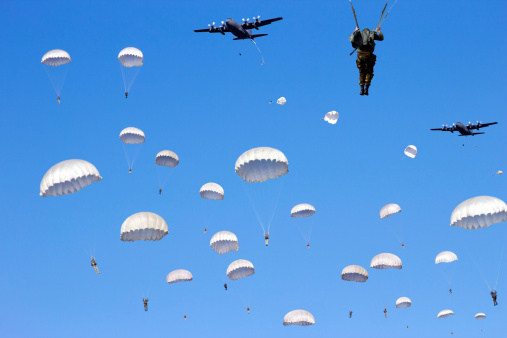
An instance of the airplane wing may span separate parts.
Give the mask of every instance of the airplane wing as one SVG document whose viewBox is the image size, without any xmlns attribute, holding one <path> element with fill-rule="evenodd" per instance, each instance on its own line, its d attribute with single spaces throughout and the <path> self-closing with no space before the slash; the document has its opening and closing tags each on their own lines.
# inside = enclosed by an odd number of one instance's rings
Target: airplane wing
<svg viewBox="0 0 507 338">
<path fill-rule="evenodd" d="M 454 128 L 452 127 L 444 127 L 440 128 L 434 128 L 429 130 L 433 130 L 444 131 L 449 131 L 453 132 L 454 130 Z"/>
<path fill-rule="evenodd" d="M 487 127 L 491 125 L 497 124 L 499 122 L 494 122 L 492 123 L 487 123 L 481 124 L 483 123 L 477 123 L 479 124 L 469 126 L 468 129 L 477 129 Z"/>
<path fill-rule="evenodd" d="M 218 33 L 222 33 L 229 32 L 228 28 L 224 26 L 214 27 L 215 26 L 206 29 L 202 29 L 194 30 L 194 32 L 201 32 Z"/>
<path fill-rule="evenodd" d="M 273 22 L 279 21 L 283 19 L 282 17 L 278 17 L 278 18 L 269 19 L 265 20 L 255 20 L 257 21 L 243 23 L 242 26 L 245 29 L 256 29 L 263 26 L 271 24 Z"/>
</svg>

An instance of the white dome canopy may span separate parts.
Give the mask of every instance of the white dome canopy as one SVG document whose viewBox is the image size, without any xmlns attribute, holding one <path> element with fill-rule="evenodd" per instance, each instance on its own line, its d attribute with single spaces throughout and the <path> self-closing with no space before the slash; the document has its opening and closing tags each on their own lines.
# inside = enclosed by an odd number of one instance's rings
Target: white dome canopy
<svg viewBox="0 0 507 338">
<path fill-rule="evenodd" d="M 137 128 L 133 127 L 127 127 L 120 132 L 120 136 L 119 136 L 123 143 L 128 144 L 137 144 L 144 143 L 145 141 L 145 135 L 143 131 Z"/>
<path fill-rule="evenodd" d="M 304 203 L 305 204 L 299 204 L 295 206 L 291 209 L 291 217 L 299 218 L 304 217 L 309 217 L 313 215 L 316 211 L 316 210 L 312 205 Z"/>
<path fill-rule="evenodd" d="M 235 234 L 231 232 L 227 231 L 221 231 L 214 234 L 210 241 L 210 246 L 219 254 L 224 254 L 231 251 L 235 251 L 239 250 L 238 240 Z"/>
<path fill-rule="evenodd" d="M 173 168 L 179 164 L 179 158 L 177 154 L 169 150 L 164 150 L 159 152 L 156 156 L 156 158 L 155 163 L 158 165 L 165 166 Z"/>
<path fill-rule="evenodd" d="M 73 159 L 69 160 L 63 161 L 51 167 L 42 178 L 40 185 L 40 196 L 44 197 L 51 196 L 68 195 L 76 192 L 90 184 L 101 180 L 102 178 L 94 165 L 84 160 L 78 159 Z"/>
<path fill-rule="evenodd" d="M 139 212 L 128 217 L 123 223 L 121 227 L 121 240 L 124 241 L 150 240 L 155 241 L 159 240 L 169 233 L 167 224 L 163 218 L 156 214 L 149 212 Z"/>
<path fill-rule="evenodd" d="M 477 320 L 481 320 L 486 318 L 486 315 L 483 313 L 477 313 L 475 316 L 475 317 Z"/>
<path fill-rule="evenodd" d="M 442 263 L 448 263 L 459 260 L 458 259 L 457 256 L 453 252 L 447 251 L 443 251 L 436 256 L 435 260 L 435 264 Z"/>
<path fill-rule="evenodd" d="M 288 173 L 288 160 L 282 152 L 276 149 L 267 147 L 260 147 L 251 149 L 242 154 L 237 160 L 235 166 L 235 171 L 244 181 L 251 183 L 262 182 L 283 176 Z"/>
<path fill-rule="evenodd" d="M 390 204 L 388 204 L 381 208 L 381 209 L 379 213 L 380 219 L 385 218 L 394 214 L 401 212 L 401 209 L 399 205 L 392 203 Z"/>
<path fill-rule="evenodd" d="M 349 265 L 342 270 L 341 275 L 342 280 L 348 281 L 361 282 L 365 282 L 368 278 L 368 272 L 362 267 L 358 265 Z"/>
<path fill-rule="evenodd" d="M 457 206 L 452 213 L 450 226 L 457 226 L 465 229 L 470 230 L 488 227 L 493 224 L 500 223 L 507 220 L 507 205 L 501 200 L 495 197 L 487 196 L 478 196 L 464 201 Z"/>
<path fill-rule="evenodd" d="M 371 261 L 370 266 L 371 268 L 380 269 L 387 269 L 391 268 L 398 269 L 402 269 L 402 263 L 401 259 L 397 256 L 393 254 L 389 253 L 383 253 L 376 255 Z"/>
<path fill-rule="evenodd" d="M 444 318 L 448 317 L 455 314 L 454 313 L 452 310 L 446 309 L 441 311 L 440 311 L 437 316 L 437 318 Z"/>
<path fill-rule="evenodd" d="M 283 323 L 284 326 L 292 325 L 307 326 L 315 324 L 315 319 L 313 315 L 309 312 L 304 310 L 293 310 L 288 313 L 284 316 Z"/>
<path fill-rule="evenodd" d="M 192 281 L 193 277 L 191 273 L 187 270 L 182 269 L 178 269 L 171 272 L 167 275 L 166 280 L 167 283 L 176 283 L 181 282 Z"/>
<path fill-rule="evenodd" d="M 411 158 L 415 158 L 417 154 L 417 147 L 413 145 L 408 145 L 404 151 L 404 154 L 407 156 Z"/>
<path fill-rule="evenodd" d="M 54 67 L 62 65 L 71 62 L 71 60 L 70 56 L 66 51 L 58 49 L 57 49 L 47 52 L 42 58 L 41 63 L 50 66 Z"/>
<path fill-rule="evenodd" d="M 210 182 L 203 185 L 200 189 L 200 193 L 201 197 L 205 199 L 222 200 L 224 199 L 224 190 L 219 184 Z"/>
<path fill-rule="evenodd" d="M 338 112 L 334 111 L 330 111 L 332 112 L 328 112 L 323 119 L 325 121 L 331 124 L 336 124 L 339 117 L 339 116 Z"/>
<path fill-rule="evenodd" d="M 236 280 L 253 275 L 255 271 L 253 264 L 250 261 L 242 259 L 240 259 L 235 261 L 230 264 L 227 270 L 227 276 L 232 280 Z"/>
<path fill-rule="evenodd" d="M 277 100 L 277 104 L 279 104 L 283 106 L 286 102 L 286 101 L 285 97 L 281 97 Z"/>
<path fill-rule="evenodd" d="M 143 65 L 143 53 L 138 49 L 134 47 L 127 47 L 120 51 L 118 58 L 120 62 L 123 66 L 128 68 L 133 67 L 139 67 Z"/>
<path fill-rule="evenodd" d="M 396 308 L 406 308 L 411 306 L 411 304 L 412 304 L 410 299 L 406 297 L 400 297 L 396 302 Z"/>
</svg>

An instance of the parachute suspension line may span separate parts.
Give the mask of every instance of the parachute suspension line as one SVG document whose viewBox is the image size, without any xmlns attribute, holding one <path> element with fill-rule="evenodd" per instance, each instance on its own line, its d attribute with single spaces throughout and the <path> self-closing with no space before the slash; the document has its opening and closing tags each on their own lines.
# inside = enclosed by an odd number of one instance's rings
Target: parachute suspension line
<svg viewBox="0 0 507 338">
<path fill-rule="evenodd" d="M 132 168 L 128 154 L 126 147 L 126 144 L 122 142 L 123 149 L 125 154 L 125 158 L 126 157 L 129 168 L 130 169 Z"/>
<path fill-rule="evenodd" d="M 503 261 L 503 258 L 505 250 L 505 244 L 503 244 L 502 247 L 502 252 L 500 256 L 500 260 L 498 270 L 497 276 L 495 284 L 495 291 L 498 285 L 499 278 L 501 270 L 501 266 Z M 507 240 L 507 235 L 505 235 L 503 240 L 502 243 L 505 243 L 506 238 Z"/>
<path fill-rule="evenodd" d="M 127 90 L 127 83 L 126 76 L 125 71 L 126 73 L 125 66 L 124 68 L 120 62 L 120 67 L 122 75 L 122 77 L 124 85 L 124 91 L 125 93 L 129 92 Z"/>
<path fill-rule="evenodd" d="M 268 225 L 268 232 L 269 234 L 271 224 L 274 218 L 277 208 L 278 203 L 280 199 L 281 193 L 282 192 L 285 181 L 283 177 L 281 178 L 282 180 L 281 186 L 279 189 L 278 195 L 276 200 L 274 208 L 270 219 Z"/>
<path fill-rule="evenodd" d="M 140 152 L 143 145 L 144 144 L 140 144 L 138 148 L 137 146 L 137 149 L 134 154 L 132 161 L 132 163 L 131 167 L 133 167 L 136 160 Z"/>
<path fill-rule="evenodd" d="M 383 19 L 381 17 L 381 21 L 379 23 L 378 27 L 380 27 L 383 23 L 387 17 L 391 10 L 396 4 L 399 1 L 397 0 L 396 0 L 393 5 L 392 5 L 388 11 L 385 15 Z M 386 4 L 387 6 L 387 3 Z"/>
<path fill-rule="evenodd" d="M 163 170 L 167 168 L 164 166 L 157 166 L 158 176 L 159 185 L 159 189 L 163 189 L 167 183 L 173 172 L 173 168 L 169 168 L 169 172 L 170 173 L 164 174 Z"/>
<path fill-rule="evenodd" d="M 488 288 L 491 292 L 491 288 L 484 275 L 482 272 L 482 271 L 476 263 L 473 257 L 470 252 L 470 250 L 467 246 L 467 251 L 477 271 L 480 273 L 481 277 Z"/>
<path fill-rule="evenodd" d="M 248 197 L 253 210 L 254 210 L 255 213 L 259 223 L 261 226 L 264 234 L 266 234 L 265 227 L 264 229 L 263 223 L 257 210 L 248 191 L 244 185 L 243 186 L 244 190 Z M 269 233 L 269 228 L 268 231 Z"/>
<path fill-rule="evenodd" d="M 58 97 L 59 96 L 60 96 L 66 76 L 68 71 L 68 67 L 65 67 L 65 65 L 54 67 L 46 65 L 44 65 L 44 68 L 49 78 L 53 88 Z M 53 68 L 53 71 L 48 70 Z M 57 73 L 58 74 L 53 74 L 53 73 Z"/>
<path fill-rule="evenodd" d="M 304 234 L 301 229 L 298 223 L 299 223 L 299 222 L 295 225 L 297 225 L 298 230 L 305 241 L 306 243 L 310 243 L 309 242 Z"/>
<path fill-rule="evenodd" d="M 381 16 L 379 20 L 379 22 L 377 26 L 378 27 L 380 26 L 382 19 L 383 15 L 384 17 L 385 10 L 388 4 L 389 0 L 387 0 L 387 1 L 382 11 Z"/>
<path fill-rule="evenodd" d="M 252 38 L 251 40 L 256 47 L 262 59 L 262 63 L 261 66 L 265 64 L 263 56 L 259 48 L 256 43 Z"/>
</svg>

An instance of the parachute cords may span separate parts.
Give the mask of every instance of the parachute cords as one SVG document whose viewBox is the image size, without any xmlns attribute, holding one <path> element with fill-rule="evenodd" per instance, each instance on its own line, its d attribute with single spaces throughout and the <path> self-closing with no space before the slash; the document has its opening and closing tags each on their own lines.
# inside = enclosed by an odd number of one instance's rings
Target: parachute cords
<svg viewBox="0 0 507 338">
<path fill-rule="evenodd" d="M 505 250 L 505 244 L 503 244 L 502 247 L 502 252 L 500 256 L 500 261 L 498 269 L 497 278 L 495 284 L 495 291 L 497 287 L 500 275 L 501 267 L 503 260 L 503 258 Z M 507 240 L 507 235 L 505 235 L 503 240 L 502 243 L 505 243 L 506 238 Z"/>
<path fill-rule="evenodd" d="M 266 232 L 259 214 L 255 206 L 249 193 L 244 185 L 243 186 L 245 191 L 248 197 L 253 210 L 254 210 L 255 213 L 259 223 L 261 226 L 264 234 L 266 234 Z M 268 228 L 268 232 L 269 234 L 269 230 Z"/>
<path fill-rule="evenodd" d="M 263 56 L 259 48 L 256 43 L 252 38 L 251 40 L 256 47 L 262 59 L 262 63 L 261 66 L 265 64 Z"/>
<path fill-rule="evenodd" d="M 285 181 L 284 178 L 280 178 L 282 179 L 281 187 L 279 189 L 278 195 L 276 200 L 272 215 L 269 221 L 268 226 L 268 233 L 269 235 L 270 227 L 271 225 L 275 215 L 277 209 L 277 205 L 278 205 Z"/>
<path fill-rule="evenodd" d="M 467 251 L 476 269 L 480 273 L 481 277 L 488 288 L 491 292 L 491 288 L 486 279 L 484 275 L 476 263 L 470 252 L 470 250 L 471 249 L 467 248 Z"/>
<path fill-rule="evenodd" d="M 383 23 L 393 7 L 395 6 L 398 1 L 399 0 L 396 0 L 392 6 L 390 8 L 386 14 L 382 20 L 381 18 L 381 20 L 378 27 L 380 27 Z M 387 6 L 387 3 L 386 4 Z"/>
</svg>

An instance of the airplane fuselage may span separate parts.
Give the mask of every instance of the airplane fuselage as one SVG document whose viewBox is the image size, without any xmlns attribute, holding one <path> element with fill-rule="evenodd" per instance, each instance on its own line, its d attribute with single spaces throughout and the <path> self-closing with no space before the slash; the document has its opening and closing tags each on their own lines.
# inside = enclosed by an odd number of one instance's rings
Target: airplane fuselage
<svg viewBox="0 0 507 338">
<path fill-rule="evenodd" d="M 457 122 L 456 125 L 456 130 L 462 135 L 467 135 L 465 136 L 472 135 L 472 131 L 466 126 L 460 122 Z"/>
<path fill-rule="evenodd" d="M 251 39 L 251 34 L 246 30 L 242 27 L 242 25 L 237 22 L 233 19 L 231 18 L 227 18 L 225 22 L 225 24 L 229 31 L 239 39 Z"/>
</svg>

